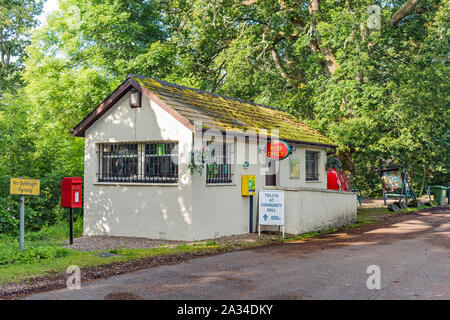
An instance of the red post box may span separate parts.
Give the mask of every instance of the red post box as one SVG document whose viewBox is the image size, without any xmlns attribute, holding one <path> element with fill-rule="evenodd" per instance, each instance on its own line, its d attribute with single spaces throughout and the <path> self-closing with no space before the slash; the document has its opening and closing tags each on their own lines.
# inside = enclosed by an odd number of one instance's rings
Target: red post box
<svg viewBox="0 0 450 320">
<path fill-rule="evenodd" d="M 62 180 L 61 187 L 61 207 L 72 208 L 82 208 L 82 177 L 67 177 Z"/>
</svg>

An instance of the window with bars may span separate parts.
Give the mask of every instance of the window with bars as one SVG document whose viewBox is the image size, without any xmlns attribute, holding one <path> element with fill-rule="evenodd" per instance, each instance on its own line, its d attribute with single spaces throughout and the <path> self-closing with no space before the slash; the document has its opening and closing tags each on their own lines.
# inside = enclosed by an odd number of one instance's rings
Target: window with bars
<svg viewBox="0 0 450 320">
<path fill-rule="evenodd" d="M 232 181 L 231 163 L 232 149 L 233 144 L 221 143 L 215 143 L 214 142 L 207 144 L 211 151 L 211 155 L 215 162 L 206 165 L 206 183 L 231 183 Z"/>
<path fill-rule="evenodd" d="M 318 169 L 319 152 L 315 151 L 306 151 L 306 157 L 305 162 L 306 172 L 305 176 L 307 181 L 317 181 L 319 176 Z"/>
<path fill-rule="evenodd" d="M 149 183 L 176 183 L 178 180 L 178 164 L 172 160 L 178 158 L 176 143 L 110 143 L 99 145 L 99 165 L 98 182 L 126 182 Z"/>
</svg>

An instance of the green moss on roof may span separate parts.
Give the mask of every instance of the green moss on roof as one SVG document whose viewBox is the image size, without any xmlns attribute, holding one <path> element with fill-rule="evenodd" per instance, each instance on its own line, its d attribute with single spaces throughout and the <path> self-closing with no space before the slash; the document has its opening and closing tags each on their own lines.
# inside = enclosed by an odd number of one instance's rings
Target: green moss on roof
<svg viewBox="0 0 450 320">
<path fill-rule="evenodd" d="M 258 133 L 262 130 L 268 130 L 279 129 L 279 139 L 292 140 L 301 142 L 314 143 L 329 145 L 335 145 L 332 141 L 322 135 L 317 131 L 307 126 L 292 115 L 285 111 L 254 103 L 231 98 L 211 93 L 200 91 L 196 89 L 184 87 L 147 77 L 132 75 L 131 77 L 156 95 L 168 105 L 184 116 L 192 122 L 202 120 L 204 127 L 222 130 L 240 131 L 253 130 Z"/>
</svg>

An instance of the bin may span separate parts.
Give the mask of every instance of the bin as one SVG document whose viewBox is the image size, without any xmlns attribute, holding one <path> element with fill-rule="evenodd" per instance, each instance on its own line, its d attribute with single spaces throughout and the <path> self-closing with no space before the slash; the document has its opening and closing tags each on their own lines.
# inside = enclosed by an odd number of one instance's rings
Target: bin
<svg viewBox="0 0 450 320">
<path fill-rule="evenodd" d="M 441 186 L 431 186 L 431 192 L 433 193 L 434 199 L 438 204 L 439 205 L 445 205 L 446 199 L 447 187 Z"/>
<path fill-rule="evenodd" d="M 447 202 L 450 206 L 450 182 L 448 182 L 447 189 L 447 198 L 448 198 Z"/>
</svg>

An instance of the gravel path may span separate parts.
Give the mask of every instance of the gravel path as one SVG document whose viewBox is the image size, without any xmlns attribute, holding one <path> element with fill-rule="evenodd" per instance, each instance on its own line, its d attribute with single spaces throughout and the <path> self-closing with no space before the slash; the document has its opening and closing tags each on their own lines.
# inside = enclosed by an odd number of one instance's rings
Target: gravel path
<svg viewBox="0 0 450 320">
<path fill-rule="evenodd" d="M 158 247 L 163 245 L 167 245 L 169 246 L 183 243 L 180 241 L 158 240 L 154 239 L 142 238 L 127 237 L 115 236 L 85 236 L 78 238 L 74 239 L 74 245 L 66 245 L 66 248 L 74 249 L 80 251 L 95 251 L 116 249 L 131 248 L 133 249 L 138 248 L 151 248 Z M 65 242 L 68 244 L 68 241 Z"/>
<path fill-rule="evenodd" d="M 80 251 L 97 251 L 128 248 L 132 249 L 143 248 L 152 248 L 162 246 L 167 246 L 171 247 L 187 242 L 180 241 L 160 240 L 156 239 L 115 236 L 85 236 L 74 239 L 74 243 L 71 247 L 67 242 L 66 248 L 74 249 Z M 258 234 L 245 234 L 243 235 L 228 236 L 209 240 L 199 241 L 196 243 L 201 243 L 209 241 L 215 241 L 220 244 L 231 243 L 253 242 L 258 241 Z M 271 235 L 265 234 L 264 237 L 273 237 Z"/>
</svg>

